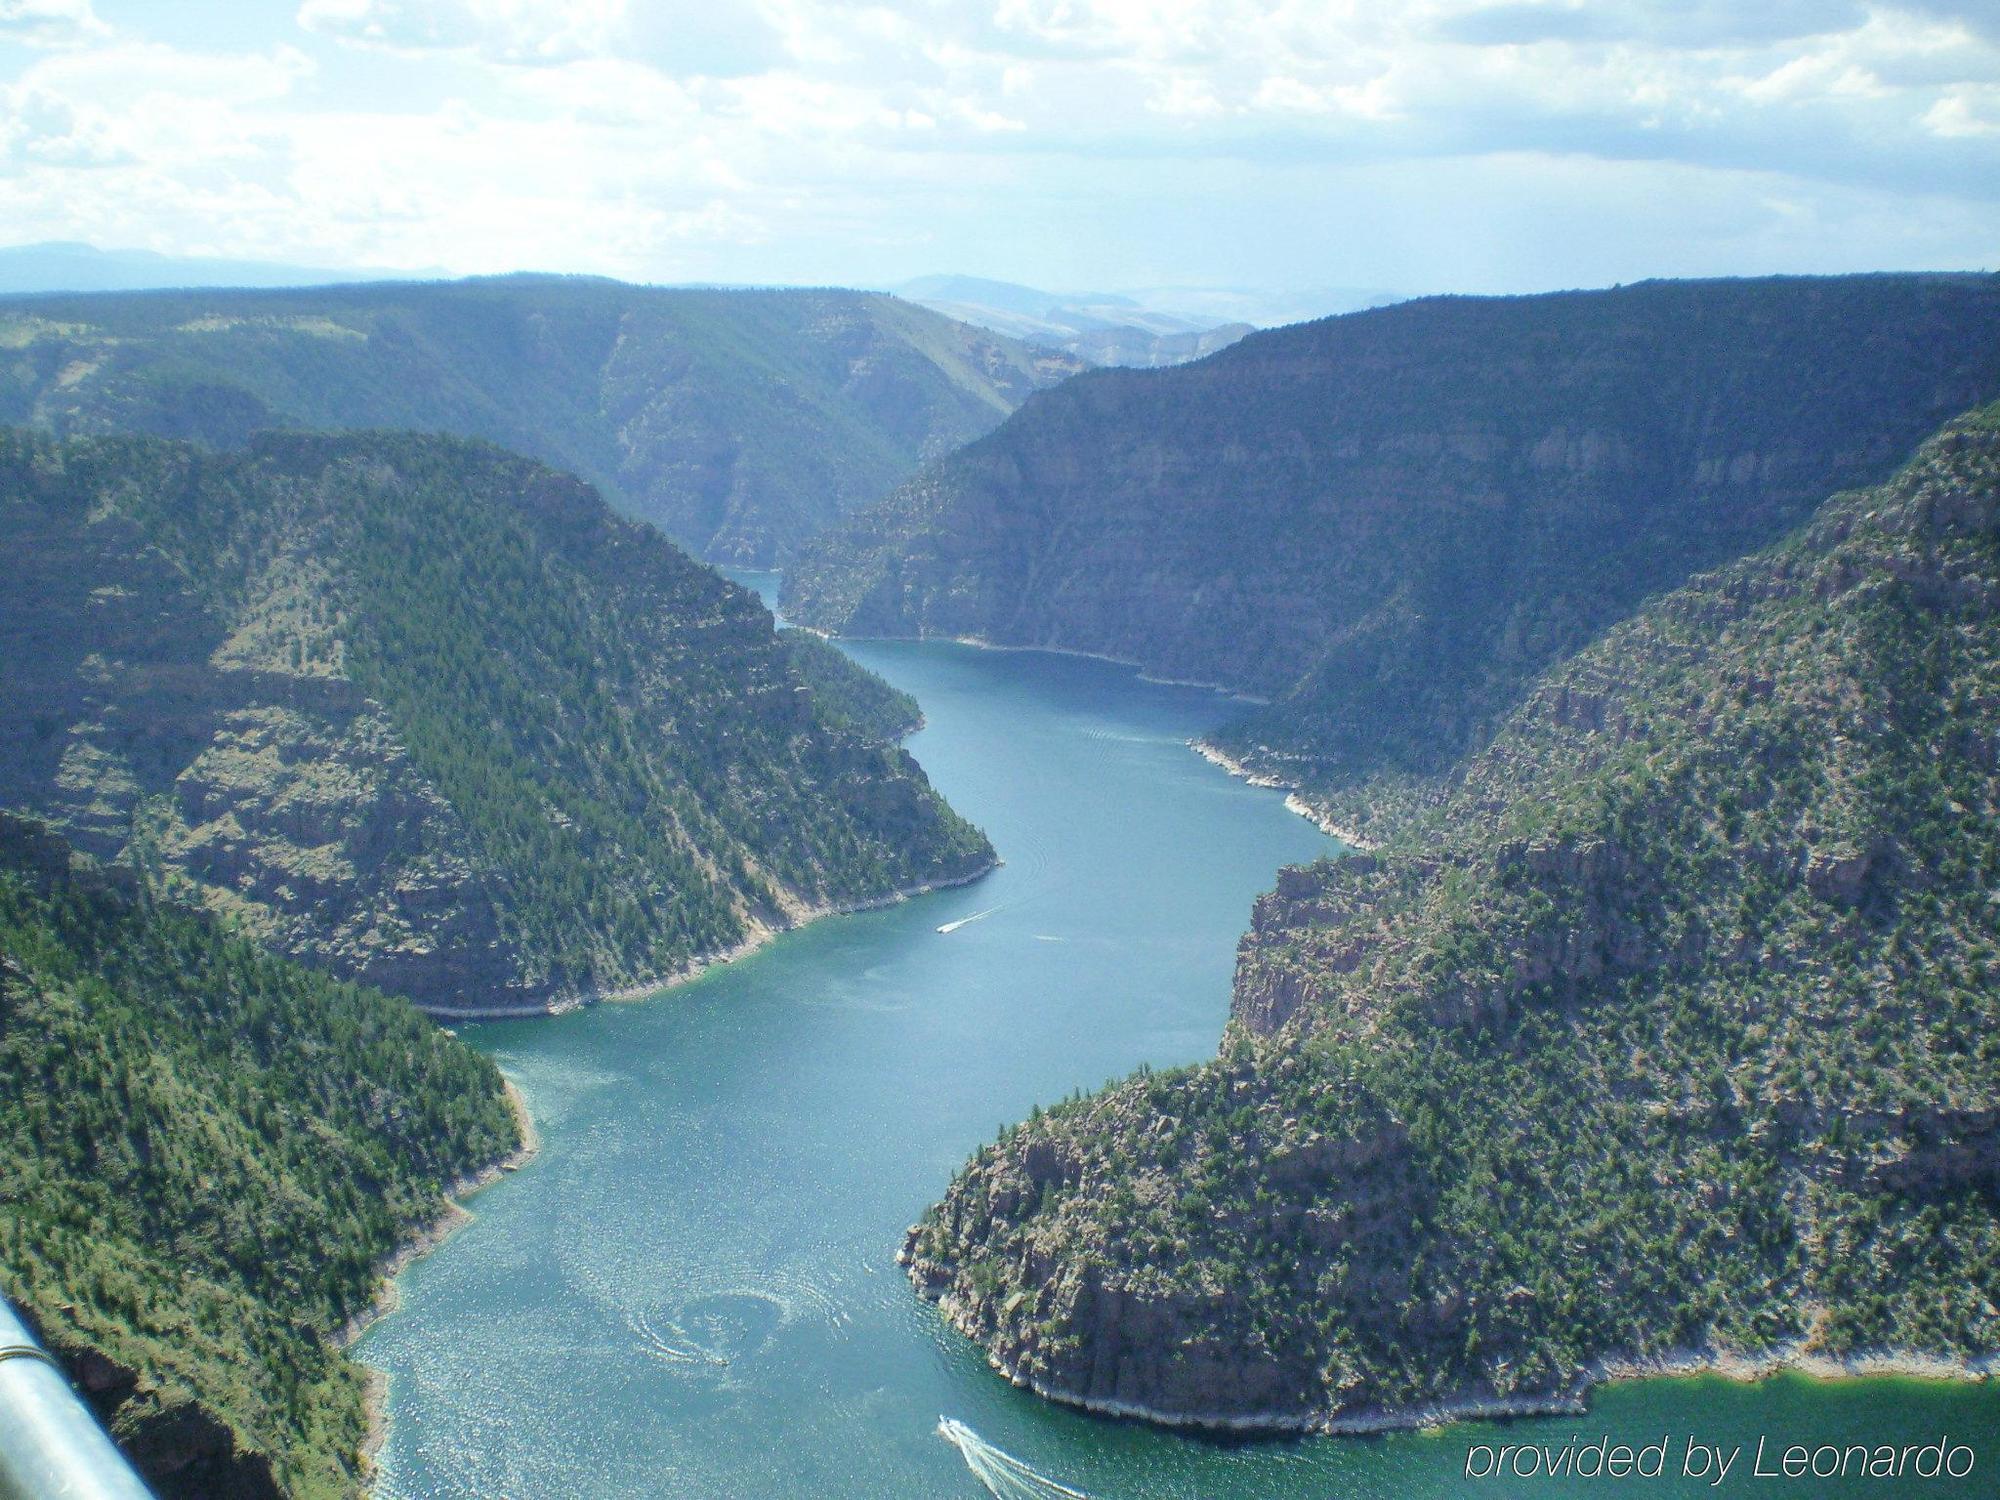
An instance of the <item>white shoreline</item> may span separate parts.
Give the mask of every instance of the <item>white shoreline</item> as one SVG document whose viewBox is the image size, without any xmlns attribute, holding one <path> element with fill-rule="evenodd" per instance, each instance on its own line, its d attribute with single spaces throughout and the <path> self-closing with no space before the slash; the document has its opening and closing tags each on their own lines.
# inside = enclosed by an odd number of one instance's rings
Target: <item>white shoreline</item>
<svg viewBox="0 0 2000 1500">
<path fill-rule="evenodd" d="M 414 1226 L 393 1251 L 378 1262 L 374 1270 L 378 1284 L 370 1304 L 329 1336 L 328 1342 L 337 1352 L 348 1349 L 374 1324 L 395 1311 L 400 1301 L 393 1279 L 409 1265 L 437 1248 L 474 1217 L 464 1202 L 493 1183 L 523 1167 L 540 1152 L 541 1142 L 527 1103 L 511 1080 L 503 1079 L 503 1092 L 517 1125 L 520 1141 L 516 1149 L 476 1170 L 459 1177 L 444 1188 L 442 1209 L 429 1220 Z"/>
<path fill-rule="evenodd" d="M 1328 1414 L 1258 1413 L 1239 1414 L 1166 1412 L 1137 1403 L 1077 1395 L 1022 1374 L 991 1348 L 985 1349 L 989 1366 L 1015 1386 L 1044 1399 L 1096 1414 L 1173 1428 L 1267 1435 L 1364 1435 L 1439 1428 L 1459 1422 L 1584 1414 L 1589 1393 L 1598 1386 L 1632 1381 L 1709 1375 L 1750 1384 L 1789 1372 L 1817 1380 L 1901 1378 L 1982 1383 L 2000 1372 L 2000 1352 L 1962 1359 L 1917 1351 L 1875 1350 L 1839 1358 L 1806 1350 L 1796 1343 L 1757 1355 L 1731 1350 L 1676 1350 L 1653 1356 L 1621 1356 L 1598 1359 L 1581 1372 L 1568 1390 L 1507 1397 L 1466 1395 L 1403 1407 Z M 954 1300 L 946 1296 L 938 1304 L 947 1321 L 963 1335 Z"/>
<path fill-rule="evenodd" d="M 475 1218 L 465 1201 L 493 1183 L 525 1166 L 538 1155 L 542 1143 L 526 1101 L 512 1081 L 503 1077 L 503 1092 L 516 1121 L 520 1142 L 515 1150 L 475 1171 L 460 1177 L 446 1187 L 442 1209 L 428 1221 L 416 1226 L 374 1269 L 378 1284 L 368 1305 L 327 1338 L 333 1351 L 345 1354 L 371 1326 L 399 1310 L 401 1298 L 394 1279 L 411 1264 L 432 1252 Z M 386 1373 L 357 1359 L 364 1376 L 365 1435 L 358 1455 L 364 1485 L 372 1481 L 374 1462 L 389 1433 Z"/>
<path fill-rule="evenodd" d="M 1267 706 L 1271 699 L 1205 680 L 1150 676 L 1140 661 L 1099 652 L 1066 647 L 1004 644 L 969 635 L 948 636 L 925 634 L 913 636 L 849 635 L 794 623 L 789 628 L 808 630 L 824 639 L 882 642 L 918 642 L 943 640 L 981 650 L 1017 653 L 1035 652 L 1094 660 L 1134 669 L 1141 681 L 1154 685 L 1186 687 L 1207 690 L 1240 702 Z M 1306 801 L 1296 784 L 1270 774 L 1254 771 L 1205 739 L 1190 739 L 1186 743 L 1194 752 L 1253 786 L 1286 791 L 1285 807 L 1356 852 L 1369 853 L 1379 849 L 1380 843 L 1336 822 Z"/>
<path fill-rule="evenodd" d="M 1254 786 L 1286 790 L 1285 805 L 1288 810 L 1312 823 L 1327 835 L 1362 853 L 1374 852 L 1381 846 L 1352 829 L 1338 824 L 1308 803 L 1295 785 L 1269 773 L 1255 771 L 1206 740 L 1195 739 L 1186 742 L 1196 754 Z"/>
</svg>

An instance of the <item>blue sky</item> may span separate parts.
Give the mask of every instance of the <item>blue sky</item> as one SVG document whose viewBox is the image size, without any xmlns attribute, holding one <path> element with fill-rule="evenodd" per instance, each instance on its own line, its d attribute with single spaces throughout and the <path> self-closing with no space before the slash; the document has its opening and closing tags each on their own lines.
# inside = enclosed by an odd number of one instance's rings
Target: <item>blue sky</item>
<svg viewBox="0 0 2000 1500">
<path fill-rule="evenodd" d="M 1355 0 L 985 0 L 981 3 L 691 0 L 0 0 L 0 242 L 50 239 L 324 265 L 595 271 L 634 279 L 883 284 L 931 271 L 960 271 L 1063 289 L 1192 286 L 1517 291 L 1674 275 L 2000 266 L 2000 0 L 1857 4 L 1842 0 L 1424 0 L 1406 5 Z"/>
</svg>

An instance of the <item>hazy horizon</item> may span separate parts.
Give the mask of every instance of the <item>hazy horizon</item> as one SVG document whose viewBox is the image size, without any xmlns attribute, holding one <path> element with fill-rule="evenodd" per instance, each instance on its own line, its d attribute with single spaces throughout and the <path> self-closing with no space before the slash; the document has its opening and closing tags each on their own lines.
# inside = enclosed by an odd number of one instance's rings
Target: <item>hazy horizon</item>
<svg viewBox="0 0 2000 1500">
<path fill-rule="evenodd" d="M 13 238 L 345 270 L 411 266 L 452 276 L 531 270 L 663 283 L 895 285 L 928 274 L 973 275 L 1061 292 L 1180 287 L 1298 298 L 1326 288 L 1519 293 L 1679 276 L 1990 269 L 2000 258 L 2000 18 L 1981 0 L 1691 6 L 1644 0 L 1578 5 L 1431 0 L 1382 13 L 1368 7 L 1208 0 L 993 0 L 989 3 L 630 5 L 624 0 L 337 0 L 161 8 L 129 0 L 11 0 L 0 8 L 0 205 Z"/>
</svg>

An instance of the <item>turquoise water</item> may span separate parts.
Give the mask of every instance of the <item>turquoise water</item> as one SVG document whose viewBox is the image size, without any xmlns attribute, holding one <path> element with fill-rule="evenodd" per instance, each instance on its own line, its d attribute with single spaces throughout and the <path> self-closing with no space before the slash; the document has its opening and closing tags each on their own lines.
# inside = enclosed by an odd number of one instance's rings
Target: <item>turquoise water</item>
<svg viewBox="0 0 2000 1500">
<path fill-rule="evenodd" d="M 1007 863 L 982 882 L 883 911 L 819 923 L 674 993 L 555 1020 L 467 1028 L 527 1093 L 545 1140 L 538 1160 L 475 1199 L 477 1221 L 400 1278 L 403 1310 L 371 1331 L 358 1352 L 391 1378 L 380 1493 L 400 1497 L 972 1497 L 986 1493 L 935 1426 L 947 1414 L 1042 1473 L 1103 1500 L 1173 1497 L 1689 1496 L 2000 1495 L 2000 1397 L 1990 1388 L 1907 1382 L 1648 1382 L 1601 1392 L 1588 1417 L 1362 1439 L 1223 1444 L 1082 1416 L 1012 1390 L 912 1295 L 893 1258 L 903 1232 L 972 1149 L 1032 1106 L 1134 1068 L 1207 1056 L 1222 1027 L 1236 940 L 1276 868 L 1333 847 L 1271 794 L 1229 779 L 1182 744 L 1232 711 L 1216 694 L 1144 684 L 1128 671 L 1089 660 L 928 644 L 857 643 L 853 654 L 921 698 L 930 722 L 911 747 L 955 805 L 986 828 Z M 1930 1441 L 1942 1432 L 1975 1448 L 1973 1480 L 1849 1484 L 1745 1478 L 1759 1435 L 1784 1443 Z M 1471 1444 L 1593 1442 L 1604 1433 L 1635 1446 L 1670 1440 L 1668 1479 L 1569 1481 L 1465 1478 Z M 1676 1478 L 1689 1437 L 1745 1450 L 1727 1486 Z"/>
</svg>

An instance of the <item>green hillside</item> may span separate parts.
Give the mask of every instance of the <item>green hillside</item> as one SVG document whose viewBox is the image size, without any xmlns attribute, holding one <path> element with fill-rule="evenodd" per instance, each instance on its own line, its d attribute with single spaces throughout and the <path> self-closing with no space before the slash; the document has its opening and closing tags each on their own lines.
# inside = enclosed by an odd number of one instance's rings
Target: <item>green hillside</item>
<svg viewBox="0 0 2000 1500">
<path fill-rule="evenodd" d="M 1482 741 L 1534 677 L 1659 591 L 1782 536 L 1836 488 L 1880 481 L 1944 420 L 2000 393 L 2000 277 L 1889 275 L 1643 284 L 1611 290 L 1513 298 L 1434 298 L 1257 334 L 1201 362 L 1162 371 L 1094 371 L 1032 399 L 1008 422 L 816 540 L 785 576 L 785 614 L 806 625 L 865 634 L 962 636 L 1104 653 L 1165 677 L 1210 681 L 1277 700 L 1224 736 L 1223 749 L 1322 795 L 1368 779 L 1437 773 Z"/>
<path fill-rule="evenodd" d="M 592 479 L 625 514 L 650 521 L 708 559 L 768 566 L 843 511 L 879 497 L 928 458 L 991 429 L 1029 393 L 1082 367 L 1070 356 L 1032 348 L 883 295 L 831 290 L 649 289 L 589 278 L 513 277 L 450 283 L 394 283 L 278 290 L 205 290 L 0 297 L 0 423 L 37 426 L 63 436 L 135 431 L 236 446 L 259 428 L 408 428 L 483 437 Z"/>
<path fill-rule="evenodd" d="M 993 857 L 982 835 L 954 815 L 880 726 L 855 727 L 854 682 L 840 678 L 826 710 L 762 605 L 649 530 L 615 518 L 586 484 L 480 443 L 410 435 L 267 436 L 220 455 L 159 438 L 52 439 L 0 435 L 0 540 L 16 569 L 0 605 L 0 803 L 35 810 L 92 853 L 135 860 L 276 950 L 447 1011 L 544 1008 L 659 979 L 827 908 L 977 874 Z"/>
<path fill-rule="evenodd" d="M 977 1155 L 909 1241 L 913 1277 L 1009 1371 L 1051 1395 L 1191 1420 L 1326 1424 L 1411 1415 L 1428 1404 L 1559 1402 L 1610 1362 L 1691 1350 L 1843 1361 L 1874 1352 L 1976 1361 L 2000 1346 L 2000 951 L 2000 407 L 1989 407 L 1938 435 L 1886 487 L 1834 497 L 1793 540 L 1688 582 L 1534 683 L 1486 750 L 1455 771 L 1379 852 L 1287 871 L 1259 905 L 1239 957 L 1232 1027 L 1215 1062 L 1136 1078 L 1039 1115 Z"/>
<path fill-rule="evenodd" d="M 915 697 L 894 687 L 815 633 L 789 628 L 779 634 L 794 669 L 812 689 L 815 705 L 823 720 L 839 728 L 849 729 L 879 744 L 890 745 L 920 728 L 924 717 Z"/>
<path fill-rule="evenodd" d="M 492 1064 L 396 1000 L 268 956 L 204 916 L 150 899 L 128 872 L 73 864 L 67 847 L 36 825 L 0 812 L 0 1098 L 0 1287 L 22 1307 L 163 1497 L 358 1495 L 365 1421 L 361 1370 L 332 1350 L 330 1337 L 372 1299 L 376 1266 L 418 1225 L 437 1216 L 449 1185 L 518 1147 L 519 1131 Z"/>
</svg>

